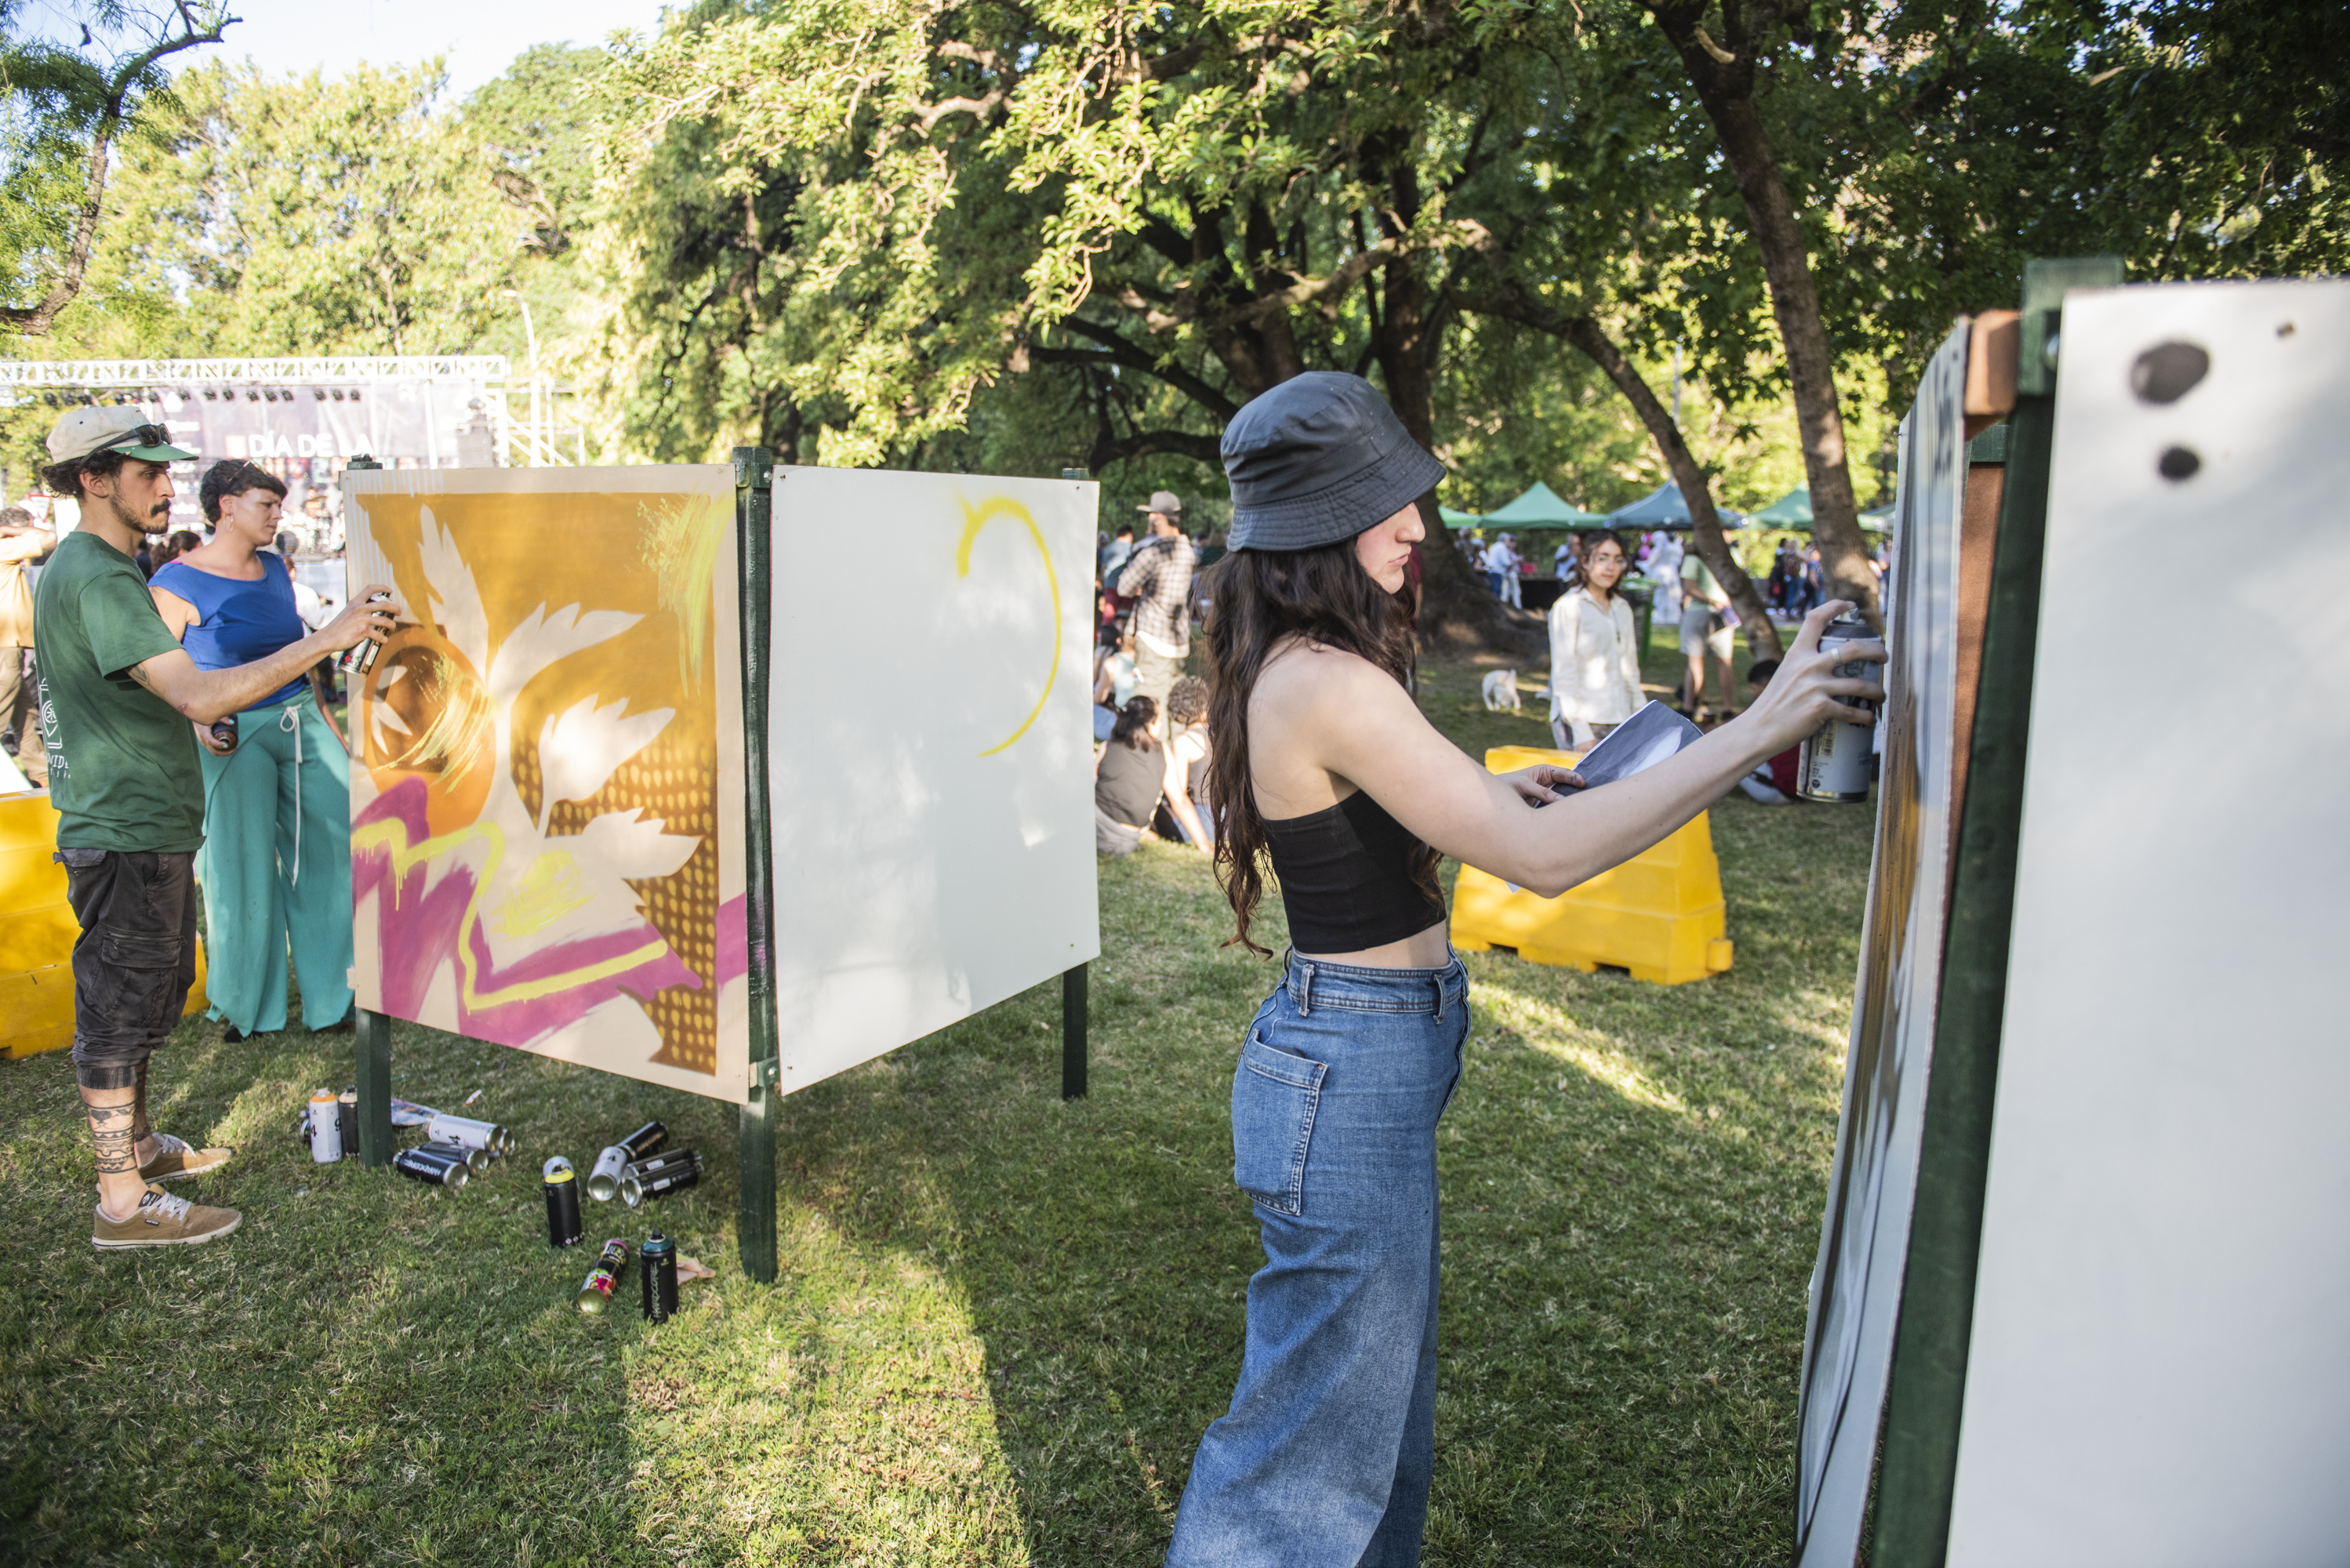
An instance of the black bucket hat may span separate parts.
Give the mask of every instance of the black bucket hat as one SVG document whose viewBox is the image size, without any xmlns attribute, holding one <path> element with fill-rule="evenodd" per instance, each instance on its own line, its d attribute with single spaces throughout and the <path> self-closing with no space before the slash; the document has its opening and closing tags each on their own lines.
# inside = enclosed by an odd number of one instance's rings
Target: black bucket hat
<svg viewBox="0 0 2350 1568">
<path fill-rule="evenodd" d="M 1243 406 L 1224 432 L 1220 452 L 1233 497 L 1229 548 L 1292 551 L 1318 547 L 1353 537 L 1431 490 L 1446 472 L 1442 464 L 1413 441 L 1379 392 L 1363 378 L 1339 372 L 1309 372 L 1283 382 Z"/>
</svg>

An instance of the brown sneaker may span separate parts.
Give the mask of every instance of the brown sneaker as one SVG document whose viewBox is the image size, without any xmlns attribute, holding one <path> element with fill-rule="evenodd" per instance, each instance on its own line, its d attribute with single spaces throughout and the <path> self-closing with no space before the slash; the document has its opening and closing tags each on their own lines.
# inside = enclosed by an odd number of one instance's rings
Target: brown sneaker
<svg viewBox="0 0 2350 1568">
<path fill-rule="evenodd" d="M 174 1136 L 158 1132 L 151 1135 L 158 1147 L 156 1154 L 139 1168 L 141 1180 L 152 1182 L 201 1173 L 223 1165 L 234 1157 L 234 1149 L 224 1147 L 193 1148 Z"/>
<path fill-rule="evenodd" d="M 242 1214 L 233 1210 L 199 1206 L 150 1186 L 134 1213 L 128 1220 L 115 1220 L 96 1209 L 92 1244 L 102 1250 L 199 1244 L 230 1233 L 241 1225 Z"/>
</svg>

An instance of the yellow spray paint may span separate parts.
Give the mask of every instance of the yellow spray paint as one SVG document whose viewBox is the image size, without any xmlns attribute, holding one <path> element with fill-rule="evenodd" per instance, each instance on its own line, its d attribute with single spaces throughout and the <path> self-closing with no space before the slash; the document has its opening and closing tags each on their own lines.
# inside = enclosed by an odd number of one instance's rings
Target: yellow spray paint
<svg viewBox="0 0 2350 1568">
<path fill-rule="evenodd" d="M 677 618 L 681 631 L 679 642 L 681 675 L 689 691 L 700 691 L 705 646 L 710 639 L 713 575 L 726 524 L 725 498 L 702 494 L 663 499 L 657 504 L 640 504 L 637 511 L 643 528 L 641 552 L 644 562 L 655 573 L 659 603 Z"/>
<path fill-rule="evenodd" d="M 958 576 L 969 576 L 972 548 L 984 523 L 997 515 L 1014 516 L 1024 524 L 1044 562 L 1053 610 L 1053 644 L 1046 681 L 1035 706 L 1018 727 L 1004 741 L 978 753 L 983 758 L 1006 750 L 1026 732 L 1041 713 L 1056 680 L 1062 644 L 1062 612 L 1055 567 L 1044 536 L 1026 506 L 1008 497 L 993 497 L 974 506 L 967 502 L 960 503 L 965 520 L 957 552 Z"/>
</svg>

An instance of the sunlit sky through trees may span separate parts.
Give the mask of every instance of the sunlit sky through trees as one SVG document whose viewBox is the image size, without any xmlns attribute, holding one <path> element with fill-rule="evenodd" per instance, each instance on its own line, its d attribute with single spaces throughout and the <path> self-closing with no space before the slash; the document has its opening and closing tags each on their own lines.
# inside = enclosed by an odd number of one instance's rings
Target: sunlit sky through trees
<svg viewBox="0 0 2350 1568">
<path fill-rule="evenodd" d="M 615 29 L 654 32 L 664 8 L 660 0 L 232 0 L 229 9 L 242 20 L 227 30 L 221 47 L 188 52 L 179 62 L 183 69 L 221 58 L 251 60 L 272 74 L 301 74 L 316 68 L 338 77 L 362 62 L 383 66 L 412 63 L 444 54 L 452 92 L 459 97 L 498 76 L 525 49 L 541 43 L 599 44 Z M 24 32 L 68 45 L 79 41 L 80 23 L 59 0 L 30 0 L 22 14 Z"/>
</svg>

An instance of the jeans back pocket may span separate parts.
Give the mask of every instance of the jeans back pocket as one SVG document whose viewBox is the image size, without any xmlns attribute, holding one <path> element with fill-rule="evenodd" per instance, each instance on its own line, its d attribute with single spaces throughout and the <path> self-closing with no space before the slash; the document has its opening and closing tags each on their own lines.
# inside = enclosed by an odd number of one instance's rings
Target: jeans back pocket
<svg viewBox="0 0 2350 1568">
<path fill-rule="evenodd" d="M 1326 1064 L 1274 1049 L 1253 1031 L 1241 1052 L 1232 1096 L 1235 1184 L 1259 1202 L 1285 1215 L 1302 1215 L 1303 1182 L 1310 1137 Z"/>
</svg>

